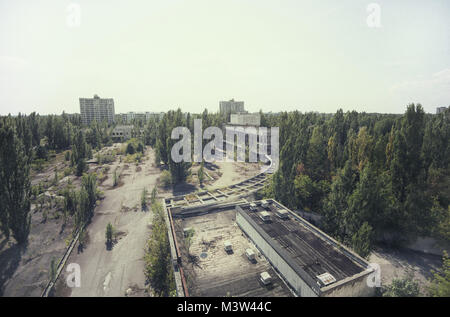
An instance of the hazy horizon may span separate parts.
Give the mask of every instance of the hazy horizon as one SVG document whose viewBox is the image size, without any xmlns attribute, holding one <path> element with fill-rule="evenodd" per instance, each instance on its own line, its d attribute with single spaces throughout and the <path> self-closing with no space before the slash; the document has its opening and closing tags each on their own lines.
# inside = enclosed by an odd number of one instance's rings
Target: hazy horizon
<svg viewBox="0 0 450 317">
<path fill-rule="evenodd" d="M 79 97 L 90 98 L 95 94 L 103 98 L 114 98 L 116 113 L 151 111 L 160 112 L 180 108 L 185 112 L 198 113 L 206 108 L 211 112 L 218 112 L 220 100 L 244 100 L 246 111 L 292 111 L 334 113 L 338 109 L 372 113 L 403 113 L 409 103 L 421 103 L 427 113 L 435 113 L 437 107 L 450 105 L 450 2 L 445 0 L 353 1 L 306 1 L 196 0 L 136 1 L 112 0 L 14 1 L 0 0 L 0 115 L 35 112 L 42 114 L 79 113 Z M 369 27 L 367 6 L 372 2 L 379 4 L 381 27 Z M 79 26 L 70 25 L 67 21 L 73 13 L 69 4 L 79 4 L 81 11 Z"/>
</svg>

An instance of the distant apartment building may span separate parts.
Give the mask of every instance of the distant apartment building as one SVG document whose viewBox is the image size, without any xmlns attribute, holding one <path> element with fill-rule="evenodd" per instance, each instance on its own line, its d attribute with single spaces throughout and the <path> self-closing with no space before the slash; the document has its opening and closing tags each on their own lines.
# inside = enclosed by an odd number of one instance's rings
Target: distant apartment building
<svg viewBox="0 0 450 317">
<path fill-rule="evenodd" d="M 129 122 L 127 123 L 131 122 L 138 117 L 136 113 L 134 112 L 129 112 L 125 114 L 126 118 L 126 122 Z"/>
<path fill-rule="evenodd" d="M 119 125 L 114 128 L 111 134 L 112 138 L 116 139 L 127 140 L 131 138 L 133 129 L 133 126 L 129 125 Z"/>
<path fill-rule="evenodd" d="M 117 140 L 125 141 L 126 140 L 131 139 L 133 131 L 133 126 L 131 125 L 117 125 L 113 130 L 111 134 L 112 138 L 116 141 Z"/>
<path fill-rule="evenodd" d="M 436 114 L 438 114 L 442 113 L 446 111 L 447 107 L 437 107 L 436 110 Z"/>
<path fill-rule="evenodd" d="M 112 137 L 114 141 L 125 141 L 130 139 L 130 138 L 143 136 L 142 135 L 144 134 L 144 129 L 138 129 L 136 128 L 132 125 L 117 125 L 113 130 L 111 133 L 111 137 Z"/>
<path fill-rule="evenodd" d="M 136 120 L 148 121 L 152 118 L 159 119 L 161 119 L 164 114 L 165 113 L 145 112 L 129 112 L 125 114 L 122 114 L 123 117 L 127 123 L 131 123 L 133 120 L 138 119 Z"/>
<path fill-rule="evenodd" d="M 98 122 L 106 121 L 110 124 L 114 122 L 115 118 L 114 104 L 114 100 L 111 98 L 100 98 L 97 94 L 92 98 L 80 98 L 80 110 L 82 122 L 83 124 L 88 125 L 95 120 Z"/>
<path fill-rule="evenodd" d="M 244 102 L 242 101 L 236 101 L 233 99 L 232 99 L 228 101 L 220 101 L 219 103 L 220 113 L 233 113 L 244 112 Z"/>
<path fill-rule="evenodd" d="M 261 118 L 260 114 L 258 113 L 238 113 L 234 114 L 230 114 L 230 123 L 231 125 L 250 126 L 260 126 Z"/>
</svg>

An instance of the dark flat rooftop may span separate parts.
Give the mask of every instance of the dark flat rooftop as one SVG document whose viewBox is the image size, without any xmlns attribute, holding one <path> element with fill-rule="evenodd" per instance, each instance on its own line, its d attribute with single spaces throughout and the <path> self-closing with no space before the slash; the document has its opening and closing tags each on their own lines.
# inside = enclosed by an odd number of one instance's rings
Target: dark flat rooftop
<svg viewBox="0 0 450 317">
<path fill-rule="evenodd" d="M 325 273 L 329 273 L 338 281 L 342 280 L 364 271 L 365 267 L 362 266 L 336 247 L 331 241 L 316 232 L 309 227 L 295 215 L 290 211 L 287 219 L 282 219 L 276 216 L 275 211 L 277 208 L 288 210 L 283 206 L 269 199 L 269 206 L 265 208 L 261 207 L 261 202 L 255 202 L 257 205 L 257 210 L 250 210 L 250 204 L 239 205 L 238 211 L 248 216 L 259 229 L 266 233 L 266 235 L 272 239 L 273 247 L 297 273 L 303 277 L 305 273 L 310 277 L 309 284 L 318 282 L 317 276 Z M 261 219 L 259 213 L 263 211 L 267 211 L 271 214 L 271 219 L 268 223 Z"/>
</svg>

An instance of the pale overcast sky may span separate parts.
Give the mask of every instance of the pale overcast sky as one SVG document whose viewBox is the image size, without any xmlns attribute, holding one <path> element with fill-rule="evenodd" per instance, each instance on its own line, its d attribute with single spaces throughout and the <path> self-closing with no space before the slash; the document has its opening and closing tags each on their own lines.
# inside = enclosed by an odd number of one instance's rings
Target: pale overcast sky
<svg viewBox="0 0 450 317">
<path fill-rule="evenodd" d="M 116 113 L 131 111 L 165 111 L 179 107 L 184 111 L 199 112 L 206 108 L 213 112 L 218 111 L 218 101 L 233 98 L 244 101 L 248 111 L 273 111 L 288 110 L 334 112 L 338 109 L 390 113 L 403 113 L 408 102 L 421 102 L 427 112 L 435 112 L 436 106 L 450 106 L 450 0 L 385 0 L 381 1 L 343 0 L 157 0 L 0 0 L 0 114 L 37 111 L 42 114 L 80 111 L 78 97 L 91 97 L 95 94 L 115 99 Z M 367 7 L 371 2 L 379 4 L 381 28 L 369 28 Z M 80 27 L 72 26 L 74 12 L 70 4 L 79 4 L 81 10 Z"/>
</svg>

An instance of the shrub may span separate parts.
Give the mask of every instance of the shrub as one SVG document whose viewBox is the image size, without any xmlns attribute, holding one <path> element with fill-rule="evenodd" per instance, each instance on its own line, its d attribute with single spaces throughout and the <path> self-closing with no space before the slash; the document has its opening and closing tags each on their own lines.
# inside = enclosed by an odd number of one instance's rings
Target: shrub
<svg viewBox="0 0 450 317">
<path fill-rule="evenodd" d="M 200 186 L 203 186 L 203 184 L 205 176 L 204 171 L 203 164 L 202 162 L 201 166 L 198 171 L 197 174 Z"/>
<path fill-rule="evenodd" d="M 109 248 L 112 244 L 114 233 L 114 228 L 110 222 L 109 222 L 106 227 L 105 238 L 106 236 L 106 243 Z"/>
<path fill-rule="evenodd" d="M 68 167 L 64 169 L 64 177 L 71 175 L 73 173 L 73 169 L 69 167 Z"/>
<path fill-rule="evenodd" d="M 117 186 L 119 181 L 120 175 L 118 175 L 117 171 L 117 167 L 114 171 L 113 178 L 113 187 L 116 187 Z"/>
<path fill-rule="evenodd" d="M 36 159 L 32 164 L 32 168 L 37 171 L 40 172 L 43 170 L 45 164 L 45 160 L 43 159 Z"/>
<path fill-rule="evenodd" d="M 147 196 L 146 198 L 147 192 L 145 188 L 144 187 L 141 197 L 141 206 L 142 210 L 146 210 L 147 206 Z"/>
<path fill-rule="evenodd" d="M 126 154 L 134 154 L 136 151 L 133 144 L 131 142 L 129 143 L 128 144 L 126 150 Z"/>
<path fill-rule="evenodd" d="M 171 175 L 169 171 L 166 170 L 162 172 L 161 175 L 160 179 L 163 187 L 167 188 L 168 186 L 169 188 L 172 183 L 172 179 Z"/>
<path fill-rule="evenodd" d="M 144 151 L 144 147 L 142 143 L 140 142 L 139 142 L 137 147 L 137 151 L 143 153 Z"/>
<path fill-rule="evenodd" d="M 386 291 L 383 294 L 384 297 L 416 297 L 419 295 L 420 291 L 419 285 L 417 281 L 414 281 L 411 275 L 405 278 L 401 279 L 393 279 L 391 285 L 387 287 Z"/>
</svg>

